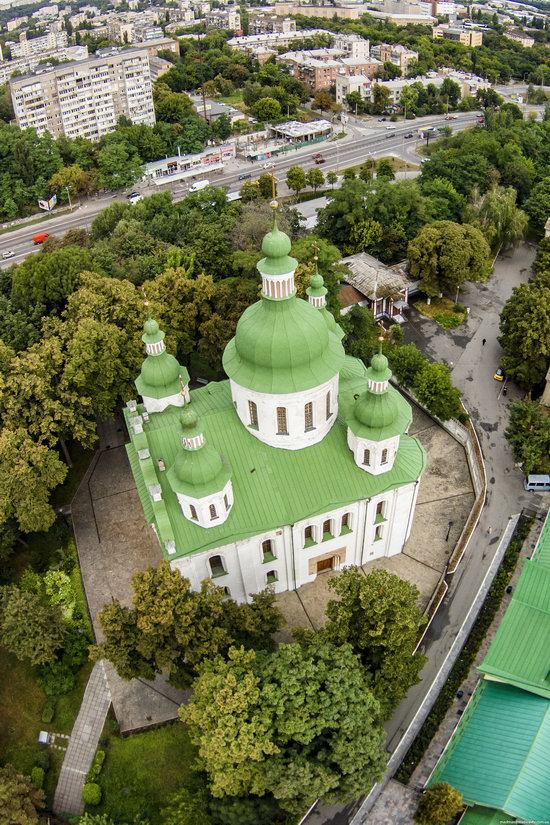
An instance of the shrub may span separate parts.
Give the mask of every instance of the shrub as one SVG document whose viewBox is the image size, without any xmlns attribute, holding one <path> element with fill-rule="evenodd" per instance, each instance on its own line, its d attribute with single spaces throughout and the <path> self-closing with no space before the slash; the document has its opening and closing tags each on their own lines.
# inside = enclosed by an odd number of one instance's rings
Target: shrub
<svg viewBox="0 0 550 825">
<path fill-rule="evenodd" d="M 48 724 L 52 722 L 55 715 L 55 711 L 56 707 L 55 702 L 50 699 L 46 704 L 43 710 L 41 717 L 42 722 Z"/>
<path fill-rule="evenodd" d="M 94 783 L 97 779 L 102 769 L 106 754 L 104 750 L 97 750 L 91 767 L 87 777 L 87 783 Z"/>
<path fill-rule="evenodd" d="M 447 783 L 437 783 L 426 791 L 420 798 L 415 816 L 415 821 L 420 825 L 448 825 L 455 816 L 463 810 L 464 805 L 463 798 L 460 792 Z"/>
<path fill-rule="evenodd" d="M 44 770 L 44 772 L 48 771 L 50 767 L 50 752 L 45 748 L 37 754 L 35 759 L 36 765 Z"/>
<path fill-rule="evenodd" d="M 54 662 L 53 664 L 45 665 L 39 669 L 38 682 L 47 696 L 53 696 L 62 695 L 70 692 L 73 688 L 75 684 L 75 677 L 71 669 L 67 665 L 62 662 Z"/>
<path fill-rule="evenodd" d="M 90 805 L 94 806 L 99 804 L 101 801 L 102 794 L 100 786 L 96 783 L 91 783 L 89 782 L 84 785 L 82 793 L 82 797 L 83 801 L 86 805 Z"/>
<path fill-rule="evenodd" d="M 40 789 L 43 787 L 44 780 L 45 776 L 45 772 L 43 768 L 39 766 L 34 766 L 31 771 L 31 781 L 35 788 Z"/>
</svg>

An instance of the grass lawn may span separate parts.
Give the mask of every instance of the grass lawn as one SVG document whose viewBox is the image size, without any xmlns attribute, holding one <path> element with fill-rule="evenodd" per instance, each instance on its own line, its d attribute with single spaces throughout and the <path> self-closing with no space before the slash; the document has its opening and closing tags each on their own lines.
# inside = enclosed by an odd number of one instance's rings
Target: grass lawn
<svg viewBox="0 0 550 825">
<path fill-rule="evenodd" d="M 236 90 L 233 94 L 216 98 L 216 102 L 219 102 L 232 107 L 241 108 L 240 104 L 244 103 L 243 102 L 243 97 L 242 90 Z"/>
<path fill-rule="evenodd" d="M 98 780 L 103 792 L 101 805 L 93 808 L 94 812 L 108 813 L 116 823 L 131 823 L 138 814 L 148 816 L 152 825 L 160 823 L 160 811 L 169 796 L 185 785 L 191 773 L 191 767 L 196 754 L 189 740 L 185 726 L 180 722 L 176 722 L 149 732 L 139 733 L 125 738 L 111 737 L 104 766 Z"/>
<path fill-rule="evenodd" d="M 441 326 L 446 329 L 451 329 L 463 323 L 467 319 L 467 314 L 465 310 L 460 304 L 455 304 L 450 298 L 445 297 L 441 298 L 434 298 L 429 305 L 424 301 L 417 301 L 414 305 L 419 312 L 435 321 Z"/>
</svg>

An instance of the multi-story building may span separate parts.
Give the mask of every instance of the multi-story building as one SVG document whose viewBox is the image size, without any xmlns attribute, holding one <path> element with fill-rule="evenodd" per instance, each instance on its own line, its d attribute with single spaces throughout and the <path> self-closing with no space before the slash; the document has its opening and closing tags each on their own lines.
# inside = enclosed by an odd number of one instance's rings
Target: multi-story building
<svg viewBox="0 0 550 825">
<path fill-rule="evenodd" d="M 134 48 L 122 51 L 113 49 L 99 51 L 95 56 L 79 62 L 61 65 L 28 76 L 11 78 L 10 89 L 17 125 L 21 128 L 34 127 L 40 135 L 48 130 L 55 138 L 63 134 L 70 138 L 83 137 L 96 140 L 116 127 L 117 120 L 122 114 L 136 123 L 151 125 L 155 123 L 149 55 L 146 50 Z"/>
<path fill-rule="evenodd" d="M 342 56 L 357 59 L 367 60 L 370 56 L 370 45 L 369 40 L 362 37 L 356 34 L 338 34 L 334 36 L 333 48 L 342 52 Z"/>
<path fill-rule="evenodd" d="M 372 101 L 374 84 L 379 84 L 389 91 L 389 104 L 399 106 L 402 90 L 413 83 L 420 83 L 425 86 L 432 85 L 440 87 L 447 76 L 460 85 L 461 97 L 476 95 L 477 90 L 489 87 L 489 82 L 477 77 L 467 76 L 458 72 L 432 77 L 421 77 L 412 79 L 397 79 L 389 81 L 376 81 L 364 76 L 347 77 L 342 75 L 338 75 L 335 82 L 336 96 L 336 101 L 341 104 L 345 104 L 347 95 L 356 90 L 367 103 Z"/>
<path fill-rule="evenodd" d="M 272 49 L 285 48 L 291 46 L 293 42 L 313 37 L 316 35 L 327 35 L 326 31 L 322 29 L 306 29 L 299 31 L 275 32 L 234 37 L 230 38 L 226 43 L 233 48 L 251 54 L 259 47 Z"/>
<path fill-rule="evenodd" d="M 262 242 L 262 258 L 257 265 L 262 281 L 261 299 L 244 311 L 237 325 L 235 336 L 224 349 L 223 366 L 229 379 L 190 391 L 188 371 L 167 351 L 159 325 L 151 318 L 144 324 L 145 359 L 135 385 L 141 401 L 129 400 L 124 412 L 131 440 L 126 449 L 144 514 L 158 540 L 163 557 L 199 590 L 204 579 L 211 579 L 237 602 L 244 602 L 270 584 L 277 593 L 296 589 L 326 572 L 400 554 L 410 534 L 426 456 L 419 441 L 408 434 L 413 415 L 409 402 L 390 384 L 391 372 L 383 352 L 374 353 L 368 370 L 361 360 L 346 356 L 341 341 L 345 334 L 326 307 L 326 288 L 318 271 L 312 276 L 305 300 L 297 297 L 294 276 L 299 262 L 290 256 L 291 242 L 275 223 Z"/>
<path fill-rule="evenodd" d="M 134 38 L 134 24 L 125 20 L 121 16 L 117 15 L 108 20 L 107 26 L 108 36 L 109 40 L 115 43 L 132 43 Z"/>
<path fill-rule="evenodd" d="M 434 27 L 433 32 L 433 39 L 443 38 L 462 43 L 464 45 L 471 47 L 481 46 L 483 41 L 483 35 L 482 31 L 470 28 L 466 28 L 447 26 L 442 25 Z"/>
<path fill-rule="evenodd" d="M 218 9 L 208 12 L 205 18 L 206 27 L 234 31 L 238 34 L 242 32 L 241 25 L 241 21 L 239 12 L 230 8 Z"/>
<path fill-rule="evenodd" d="M 259 13 L 251 16 L 249 22 L 249 30 L 251 34 L 260 34 L 277 32 L 284 33 L 296 31 L 296 21 L 288 17 L 282 17 L 275 15 L 263 13 Z"/>
<path fill-rule="evenodd" d="M 28 21 L 28 16 L 23 16 L 21 17 L 15 18 L 11 20 L 7 21 L 6 26 L 8 32 L 15 31 L 23 25 Z"/>
<path fill-rule="evenodd" d="M 62 30 L 58 30 L 57 24 L 50 24 L 49 31 L 45 36 L 29 39 L 26 32 L 22 32 L 19 37 L 19 43 L 15 43 L 10 47 L 11 53 L 13 58 L 23 58 L 35 55 L 50 55 L 67 47 L 68 43 L 67 33 Z"/>
<path fill-rule="evenodd" d="M 349 75 L 362 75 L 372 78 L 381 66 L 380 61 L 374 58 L 366 58 L 340 57 L 341 51 L 328 49 L 299 52 L 287 52 L 277 59 L 288 66 L 294 76 L 309 87 L 312 92 L 322 89 L 327 89 L 335 85 L 338 74 Z"/>
<path fill-rule="evenodd" d="M 520 30 L 509 30 L 504 32 L 505 37 L 513 41 L 518 43 L 524 47 L 529 48 L 533 47 L 535 40 L 524 32 Z"/>
<path fill-rule="evenodd" d="M 381 61 L 381 63 L 390 62 L 399 67 L 403 76 L 408 73 L 411 63 L 418 60 L 418 53 L 401 45 L 390 44 L 379 44 L 371 47 L 371 55 Z"/>
<path fill-rule="evenodd" d="M 73 61 L 86 59 L 88 56 L 88 50 L 87 46 L 69 46 L 59 51 L 55 51 L 51 53 L 37 54 L 8 61 L 0 61 L 0 84 L 6 82 L 14 73 L 25 74 L 34 71 L 40 63 L 45 58 L 53 57 L 59 60 L 68 60 Z"/>
</svg>

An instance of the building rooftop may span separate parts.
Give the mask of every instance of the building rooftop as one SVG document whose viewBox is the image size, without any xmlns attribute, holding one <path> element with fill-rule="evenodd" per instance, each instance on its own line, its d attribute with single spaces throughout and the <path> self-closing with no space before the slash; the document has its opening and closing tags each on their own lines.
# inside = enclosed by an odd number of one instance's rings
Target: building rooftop
<svg viewBox="0 0 550 825">
<path fill-rule="evenodd" d="M 320 443 L 298 451 L 288 451 L 267 446 L 249 434 L 234 412 L 228 380 L 191 391 L 192 405 L 204 426 L 205 440 L 230 461 L 235 502 L 226 523 L 206 530 L 182 517 L 180 507 L 168 481 L 166 470 L 171 467 L 181 447 L 180 409 L 171 407 L 161 415 L 152 414 L 144 425 L 144 432 L 135 434 L 130 425 L 132 440 L 127 449 L 138 492 L 148 521 L 156 523 L 161 545 L 167 558 L 166 543 L 175 540 L 176 550 L 171 559 L 214 548 L 304 519 L 417 480 L 425 466 L 425 454 L 418 440 L 403 434 L 393 469 L 379 476 L 370 475 L 357 467 L 346 442 L 346 424 L 340 418 Z M 340 397 L 364 392 L 366 383 L 364 364 L 356 359 L 347 357 L 340 375 Z M 155 484 L 161 484 L 162 500 L 158 502 L 152 500 L 148 489 Z M 150 457 L 140 461 L 137 450 L 149 448 Z M 127 422 L 135 413 L 124 410 Z M 138 405 L 138 414 L 144 409 Z"/>
<path fill-rule="evenodd" d="M 332 129 L 332 124 L 328 121 L 323 119 L 319 119 L 308 123 L 304 123 L 297 121 L 291 121 L 280 124 L 274 127 L 278 133 L 285 133 L 292 137 L 306 137 L 315 131 L 323 131 L 327 129 Z"/>
<path fill-rule="evenodd" d="M 447 782 L 462 793 L 466 802 L 472 805 L 481 805 L 527 821 L 543 821 L 550 810 L 550 783 L 548 779 L 548 766 L 550 762 L 550 701 L 521 689 L 484 680 L 477 688 L 445 752 L 432 777 L 431 782 Z"/>
<path fill-rule="evenodd" d="M 351 274 L 346 276 L 346 281 L 364 296 L 372 300 L 376 297 L 395 297 L 407 289 L 411 290 L 417 286 L 417 282 L 410 279 L 407 274 L 405 264 L 401 263 L 391 266 L 387 266 L 369 254 L 363 252 L 352 255 L 341 260 L 340 263 L 348 266 Z"/>
</svg>

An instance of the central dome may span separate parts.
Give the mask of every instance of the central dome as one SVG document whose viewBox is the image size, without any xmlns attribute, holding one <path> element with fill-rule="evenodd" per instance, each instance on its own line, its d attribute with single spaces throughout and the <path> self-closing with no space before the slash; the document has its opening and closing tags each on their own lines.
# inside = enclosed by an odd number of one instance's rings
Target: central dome
<svg viewBox="0 0 550 825">
<path fill-rule="evenodd" d="M 273 393 L 291 393 L 306 390 L 324 384 L 338 373 L 343 363 L 345 355 L 341 342 L 329 331 L 321 313 L 301 299 L 293 296 L 283 301 L 273 301 L 263 298 L 244 312 L 238 323 L 235 338 L 227 345 L 223 358 L 223 366 L 228 376 L 238 384 L 258 392 Z"/>
</svg>

